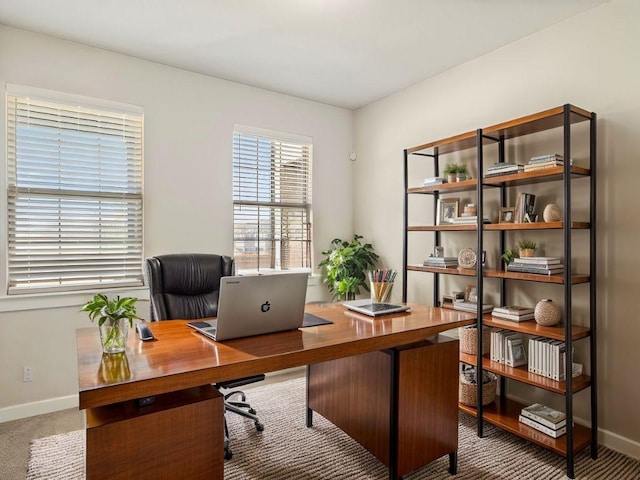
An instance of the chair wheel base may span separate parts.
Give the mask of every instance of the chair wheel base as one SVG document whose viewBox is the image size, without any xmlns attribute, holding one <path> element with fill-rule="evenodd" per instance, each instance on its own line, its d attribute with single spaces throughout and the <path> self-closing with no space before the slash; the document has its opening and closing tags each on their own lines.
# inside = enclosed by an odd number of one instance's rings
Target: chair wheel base
<svg viewBox="0 0 640 480">
<path fill-rule="evenodd" d="M 233 453 L 232 452 L 229 448 L 225 448 L 224 451 L 224 458 L 225 460 L 229 460 L 233 457 Z"/>
<path fill-rule="evenodd" d="M 251 408 L 249 410 L 250 415 L 251 414 L 256 415 L 256 413 L 257 413 L 255 409 Z"/>
<path fill-rule="evenodd" d="M 255 427 L 258 432 L 260 432 L 264 431 L 264 426 L 263 424 L 259 422 L 255 422 Z"/>
</svg>

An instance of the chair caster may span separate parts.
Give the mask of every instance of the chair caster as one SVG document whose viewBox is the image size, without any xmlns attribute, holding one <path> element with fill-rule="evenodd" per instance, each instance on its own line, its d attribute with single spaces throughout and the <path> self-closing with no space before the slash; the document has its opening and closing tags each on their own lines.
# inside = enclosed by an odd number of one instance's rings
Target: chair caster
<svg viewBox="0 0 640 480">
<path fill-rule="evenodd" d="M 224 458 L 225 460 L 229 460 L 231 459 L 233 455 L 232 451 L 228 448 L 225 448 L 224 451 Z"/>
<path fill-rule="evenodd" d="M 247 411 L 251 414 L 253 415 L 257 415 L 255 414 L 257 413 L 255 409 L 251 408 Z"/>
<path fill-rule="evenodd" d="M 255 422 L 255 426 L 257 431 L 260 432 L 264 431 L 264 426 L 263 424 L 259 422 Z"/>
</svg>

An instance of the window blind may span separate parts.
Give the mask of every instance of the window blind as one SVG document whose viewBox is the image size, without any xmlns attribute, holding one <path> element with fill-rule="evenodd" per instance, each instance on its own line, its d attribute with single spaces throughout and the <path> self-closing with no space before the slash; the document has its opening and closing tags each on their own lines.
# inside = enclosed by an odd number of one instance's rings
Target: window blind
<svg viewBox="0 0 640 480">
<path fill-rule="evenodd" d="M 22 96 L 7 95 L 8 189 L 7 194 L 8 216 L 8 294 L 59 290 L 63 291 L 142 284 L 142 153 L 143 116 L 64 104 Z"/>
<path fill-rule="evenodd" d="M 310 143 L 302 143 L 235 131 L 233 139 L 233 189 L 234 211 L 234 256 L 237 269 L 266 270 L 311 269 L 311 155 L 312 147 Z"/>
</svg>

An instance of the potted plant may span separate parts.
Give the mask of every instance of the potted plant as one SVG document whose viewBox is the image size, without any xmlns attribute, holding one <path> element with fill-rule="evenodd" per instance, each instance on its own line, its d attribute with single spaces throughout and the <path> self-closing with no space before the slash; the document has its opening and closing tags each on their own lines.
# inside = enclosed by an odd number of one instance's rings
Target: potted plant
<svg viewBox="0 0 640 480">
<path fill-rule="evenodd" d="M 447 182 L 452 183 L 456 181 L 457 174 L 458 170 L 458 165 L 454 163 L 450 163 L 445 166 L 443 173 L 447 176 Z"/>
<path fill-rule="evenodd" d="M 135 302 L 139 299 L 132 297 L 125 297 L 121 298 L 117 296 L 114 298 L 110 299 L 104 294 L 96 294 L 93 298 L 84 305 L 81 310 L 87 312 L 91 321 L 97 320 L 100 333 L 101 342 L 104 353 L 117 353 L 124 352 L 126 347 L 129 327 L 133 327 L 133 319 L 141 319 L 136 314 Z"/>
<path fill-rule="evenodd" d="M 506 271 L 508 266 L 514 259 L 519 257 L 518 252 L 516 248 L 506 248 L 501 256 L 502 260 L 503 258 L 505 271 Z"/>
<path fill-rule="evenodd" d="M 522 240 L 518 242 L 519 254 L 520 257 L 530 257 L 534 256 L 536 248 L 536 243 L 530 240 Z"/>
<path fill-rule="evenodd" d="M 331 243 L 332 247 L 322 253 L 326 258 L 317 266 L 326 268 L 326 275 L 325 282 L 333 296 L 332 300 L 353 300 L 360 292 L 360 287 L 364 287 L 365 290 L 369 291 L 366 272 L 377 264 L 378 257 L 370 243 L 361 244 L 362 236 L 355 234 L 351 242 L 335 238 Z"/>
<path fill-rule="evenodd" d="M 457 165 L 456 177 L 456 181 L 461 181 L 466 180 L 467 176 L 467 169 L 466 165 L 462 164 Z"/>
</svg>

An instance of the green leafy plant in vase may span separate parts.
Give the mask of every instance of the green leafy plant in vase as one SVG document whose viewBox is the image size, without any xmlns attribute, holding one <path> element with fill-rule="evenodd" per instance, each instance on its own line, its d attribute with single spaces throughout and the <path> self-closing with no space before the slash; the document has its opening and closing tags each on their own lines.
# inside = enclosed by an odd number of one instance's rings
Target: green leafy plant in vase
<svg viewBox="0 0 640 480">
<path fill-rule="evenodd" d="M 91 321 L 97 320 L 98 324 L 103 352 L 108 354 L 124 352 L 126 348 L 129 327 L 133 328 L 133 319 L 142 319 L 137 316 L 135 305 L 138 299 L 133 297 L 117 297 L 110 299 L 104 294 L 97 294 L 82 307 L 81 311 L 87 312 Z"/>
<path fill-rule="evenodd" d="M 531 257 L 535 255 L 535 251 L 537 247 L 536 243 L 530 240 L 522 240 L 518 242 L 519 254 L 520 257 Z"/>
<path fill-rule="evenodd" d="M 335 238 L 331 243 L 331 248 L 321 253 L 326 257 L 317 266 L 326 268 L 326 276 L 325 281 L 334 301 L 354 300 L 359 295 L 361 286 L 369 292 L 368 280 L 366 272 L 376 265 L 379 257 L 374 251 L 370 243 L 361 244 L 362 236 L 356 234 L 351 242 Z"/>
<path fill-rule="evenodd" d="M 501 257 L 504 262 L 505 271 L 507 270 L 507 266 L 516 258 L 519 258 L 518 250 L 515 248 L 506 248 L 503 253 Z"/>
</svg>

